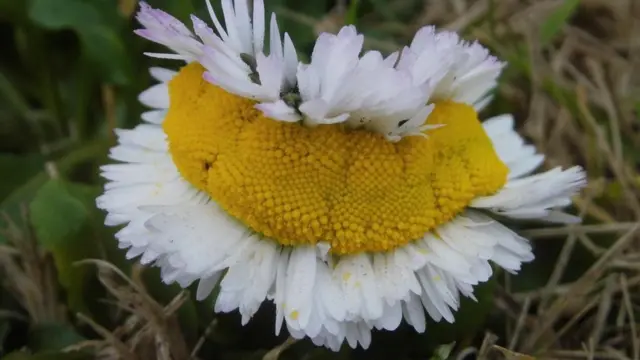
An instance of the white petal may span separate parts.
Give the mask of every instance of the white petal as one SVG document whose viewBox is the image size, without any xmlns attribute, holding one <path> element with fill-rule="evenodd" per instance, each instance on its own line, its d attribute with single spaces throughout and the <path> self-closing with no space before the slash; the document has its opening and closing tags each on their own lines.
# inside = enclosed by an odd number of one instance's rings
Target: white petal
<svg viewBox="0 0 640 360">
<path fill-rule="evenodd" d="M 283 50 L 282 41 L 275 15 L 276 14 L 272 14 L 270 22 L 270 55 L 280 56 L 281 59 L 283 56 Z"/>
<path fill-rule="evenodd" d="M 545 218 L 551 210 L 558 206 L 569 204 L 569 199 L 581 189 L 586 183 L 584 171 L 579 166 L 563 170 L 556 168 L 544 173 L 509 181 L 504 188 L 494 195 L 475 199 L 472 203 L 473 208 L 486 208 L 496 213 L 521 218 Z M 518 210 L 527 208 L 532 216 L 522 215 L 518 216 Z"/>
<path fill-rule="evenodd" d="M 252 23 L 253 31 L 253 53 L 255 54 L 262 53 L 263 49 L 265 26 L 265 10 L 263 0 L 253 0 L 253 25 Z"/>
<path fill-rule="evenodd" d="M 211 292 L 218 283 L 220 278 L 222 274 L 221 272 L 217 272 L 212 275 L 208 277 L 200 279 L 197 290 L 196 295 L 196 299 L 200 301 L 205 299 Z"/>
<path fill-rule="evenodd" d="M 286 311 L 285 316 L 288 324 L 295 324 L 297 329 L 304 328 L 309 320 L 311 307 L 311 303 L 313 299 L 313 289 L 316 278 L 315 248 L 311 246 L 300 246 L 292 250 L 287 271 L 285 300 L 286 304 Z"/>
<path fill-rule="evenodd" d="M 141 93 L 138 98 L 140 102 L 149 107 L 160 109 L 168 109 L 170 101 L 169 100 L 169 92 L 168 87 L 165 83 L 161 83 L 153 86 L 146 90 Z"/>
<path fill-rule="evenodd" d="M 253 52 L 253 34 L 251 21 L 249 15 L 247 0 L 234 0 L 234 7 L 235 13 L 238 29 L 239 36 L 242 46 L 242 52 L 250 54 L 254 53 Z"/>
<path fill-rule="evenodd" d="M 220 23 L 214 11 L 210 0 L 206 0 L 206 4 L 208 12 L 212 21 L 214 22 L 214 26 L 215 26 L 218 33 L 225 42 L 227 42 L 229 38 L 224 28 Z"/>
<path fill-rule="evenodd" d="M 281 100 L 279 100 L 273 103 L 261 103 L 256 105 L 255 107 L 260 110 L 268 117 L 279 120 L 287 122 L 294 122 L 300 120 L 301 116 L 291 107 Z"/>
<path fill-rule="evenodd" d="M 189 61 L 196 59 L 201 53 L 202 44 L 193 37 L 193 35 L 185 25 L 172 16 L 161 10 L 154 9 L 144 2 L 141 2 L 140 9 L 136 15 L 137 20 L 145 27 L 134 31 L 135 33 L 147 39 L 163 45 L 177 53 L 162 57 L 166 58 L 170 58 L 175 54 L 177 59 L 183 59 Z"/>
<path fill-rule="evenodd" d="M 296 73 L 298 65 L 298 59 L 296 50 L 291 39 L 287 33 L 285 33 L 284 38 L 284 66 L 285 76 L 286 82 L 289 87 L 293 87 L 296 82 Z"/>
<path fill-rule="evenodd" d="M 161 82 L 165 83 L 170 81 L 177 73 L 176 71 L 170 70 L 165 68 L 157 67 L 154 67 L 150 68 L 150 73 L 153 78 Z"/>
<path fill-rule="evenodd" d="M 141 118 L 145 121 L 154 124 L 161 125 L 164 120 L 166 116 L 167 112 L 166 110 L 151 110 L 153 111 L 149 111 L 142 113 Z"/>
<path fill-rule="evenodd" d="M 271 56 L 267 57 L 262 54 L 258 54 L 256 59 L 257 67 L 257 71 L 259 75 L 261 85 L 264 96 L 264 100 L 273 101 L 278 101 L 280 97 L 280 94 L 284 80 L 284 63 L 282 59 L 275 56 Z"/>
</svg>

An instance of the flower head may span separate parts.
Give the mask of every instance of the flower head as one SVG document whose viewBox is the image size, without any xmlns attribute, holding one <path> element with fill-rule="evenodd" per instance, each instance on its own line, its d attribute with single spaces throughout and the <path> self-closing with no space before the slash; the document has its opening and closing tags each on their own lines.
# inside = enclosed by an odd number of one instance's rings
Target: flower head
<svg viewBox="0 0 640 360">
<path fill-rule="evenodd" d="M 395 330 L 403 319 L 421 333 L 426 330 L 426 317 L 453 322 L 462 296 L 474 298 L 474 287 L 492 276 L 492 262 L 513 273 L 534 257 L 530 243 L 491 216 L 570 223 L 580 219 L 560 211 L 586 182 L 581 168 L 555 169 L 531 176 L 545 158 L 515 132 L 513 119 L 506 114 L 480 123 L 476 111 L 487 103 L 503 65 L 479 44 L 462 41 L 456 34 L 425 27 L 418 32 L 411 45 L 386 57 L 376 51 L 362 52 L 363 36 L 352 26 L 343 27 L 338 34 L 320 34 L 308 65 L 299 63 L 291 38 L 281 37 L 274 15 L 269 24 L 270 51 L 264 53 L 265 17 L 262 0 L 254 0 L 251 13 L 245 0 L 222 0 L 224 28 L 208 4 L 215 31 L 193 16 L 193 32 L 170 16 L 143 3 L 138 17 L 143 26 L 140 35 L 169 47 L 175 54 L 158 55 L 188 62 L 176 72 L 154 68 L 151 75 L 160 82 L 141 94 L 139 99 L 153 110 L 142 115 L 146 123 L 131 130 L 118 130 L 119 144 L 111 150 L 111 158 L 122 163 L 103 166 L 102 173 L 108 182 L 97 204 L 107 211 L 107 225 L 125 225 L 117 234 L 121 247 L 128 249 L 127 256 L 161 268 L 163 281 L 187 286 L 198 281 L 197 298 L 204 299 L 217 285 L 216 312 L 239 311 L 245 325 L 265 300 L 276 303 L 275 332 L 285 326 L 293 337 L 310 337 L 314 343 L 337 350 L 345 341 L 351 346 L 369 346 L 372 329 Z"/>
</svg>

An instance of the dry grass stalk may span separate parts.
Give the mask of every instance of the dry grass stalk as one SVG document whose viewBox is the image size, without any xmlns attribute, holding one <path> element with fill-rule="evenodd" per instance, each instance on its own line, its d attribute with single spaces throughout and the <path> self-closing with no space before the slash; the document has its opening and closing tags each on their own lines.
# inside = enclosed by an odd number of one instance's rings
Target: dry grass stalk
<svg viewBox="0 0 640 360">
<path fill-rule="evenodd" d="M 291 337 L 289 337 L 280 345 L 272 349 L 264 355 L 263 360 L 277 360 L 283 351 L 284 351 L 297 342 L 298 340 Z"/>
<path fill-rule="evenodd" d="M 81 317 L 90 324 L 95 331 L 102 335 L 105 340 L 100 347 L 100 352 L 116 353 L 124 359 L 144 359 L 151 355 L 155 358 L 161 360 L 168 360 L 189 359 L 189 352 L 186 343 L 180 331 L 180 326 L 175 314 L 187 298 L 184 292 L 175 297 L 168 305 L 162 306 L 148 294 L 144 287 L 127 276 L 112 264 L 101 260 L 86 260 L 78 264 L 92 264 L 97 266 L 99 280 L 116 300 L 115 306 L 129 314 L 120 327 L 112 331 L 101 329 L 98 325 L 85 317 Z"/>
<path fill-rule="evenodd" d="M 565 308 L 569 306 L 576 306 L 576 303 L 584 303 L 589 294 L 593 290 L 593 286 L 607 268 L 608 262 L 616 255 L 625 248 L 636 235 L 637 230 L 640 226 L 636 226 L 628 232 L 622 237 L 601 256 L 583 275 L 579 280 L 575 282 L 565 295 L 555 300 L 544 312 L 537 321 L 538 326 L 533 330 L 524 348 L 527 351 L 538 350 L 541 346 L 539 342 L 545 332 L 548 331 L 559 318 Z"/>
<path fill-rule="evenodd" d="M 58 285 L 55 267 L 52 259 L 37 246 L 34 235 L 29 226 L 21 227 L 6 214 L 2 214 L 6 227 L 0 231 L 9 240 L 9 245 L 0 247 L 0 269 L 2 273 L 2 287 L 8 291 L 21 304 L 28 315 L 29 321 L 33 323 L 66 322 L 66 311 L 58 296 Z M 28 224 L 27 208 L 21 206 L 21 222 Z M 21 314 L 15 316 L 22 318 Z"/>
</svg>

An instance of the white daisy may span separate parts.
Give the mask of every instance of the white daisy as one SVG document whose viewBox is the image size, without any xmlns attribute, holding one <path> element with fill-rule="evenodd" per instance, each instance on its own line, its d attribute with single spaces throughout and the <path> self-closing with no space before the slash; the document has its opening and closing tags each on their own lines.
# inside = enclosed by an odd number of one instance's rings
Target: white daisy
<svg viewBox="0 0 640 360">
<path fill-rule="evenodd" d="M 344 27 L 337 35 L 321 34 L 308 64 L 298 64 L 287 36 L 283 46 L 274 19 L 271 23 L 271 52 L 263 55 L 263 3 L 255 0 L 252 23 L 245 1 L 223 2 L 226 29 L 212 16 L 218 35 L 194 17 L 198 46 L 186 48 L 186 39 L 196 39 L 164 14 L 143 5 L 139 17 L 149 33 L 143 35 L 170 47 L 189 63 L 177 72 L 152 68 L 152 74 L 160 83 L 141 94 L 140 101 L 154 109 L 143 115 L 144 124 L 117 132 L 119 142 L 109 155 L 120 164 L 104 165 L 101 173 L 108 181 L 97 205 L 107 211 L 107 225 L 123 225 L 116 237 L 129 258 L 140 257 L 140 263 L 159 265 L 164 282 L 186 286 L 198 281 L 197 299 L 204 299 L 218 285 L 220 290 L 214 305 L 217 312 L 239 311 L 245 325 L 265 301 L 276 303 L 275 332 L 285 326 L 290 334 L 336 350 L 346 341 L 351 347 L 370 345 L 372 329 L 395 330 L 403 320 L 420 332 L 426 331 L 426 317 L 453 322 L 462 296 L 474 299 L 474 287 L 492 277 L 492 262 L 514 273 L 534 257 L 530 243 L 491 216 L 571 223 L 580 219 L 560 211 L 585 184 L 585 175 L 579 167 L 531 175 L 544 159 L 515 132 L 512 116 L 504 115 L 479 123 L 475 109 L 485 101 L 502 66 L 479 45 L 462 43 L 453 33 L 436 34 L 433 28 L 422 29 L 409 47 L 384 59 L 377 51 L 361 55 L 362 38 L 353 27 Z"/>
</svg>

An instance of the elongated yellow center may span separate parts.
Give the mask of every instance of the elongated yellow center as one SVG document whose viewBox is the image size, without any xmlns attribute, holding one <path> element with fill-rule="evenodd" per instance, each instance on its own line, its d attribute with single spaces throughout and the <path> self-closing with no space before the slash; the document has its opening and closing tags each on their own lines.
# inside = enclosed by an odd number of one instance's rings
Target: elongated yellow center
<svg viewBox="0 0 640 360">
<path fill-rule="evenodd" d="M 164 126 L 173 159 L 182 176 L 199 189 L 206 192 L 227 212 L 253 230 L 286 245 L 312 244 L 321 241 L 329 241 L 333 253 L 343 255 L 364 251 L 373 252 L 387 251 L 423 237 L 426 233 L 456 216 L 476 197 L 493 193 L 502 187 L 506 180 L 507 168 L 498 158 L 473 109 L 466 105 L 447 102 L 438 103 L 425 123 L 446 125 L 428 132 L 429 137 L 407 137 L 396 143 L 389 142 L 382 135 L 362 130 L 347 129 L 340 125 L 323 125 L 311 128 L 295 123 L 280 122 L 264 117 L 252 101 L 226 92 L 202 79 L 203 68 L 196 63 L 183 68 L 170 84 L 170 107 Z"/>
</svg>

